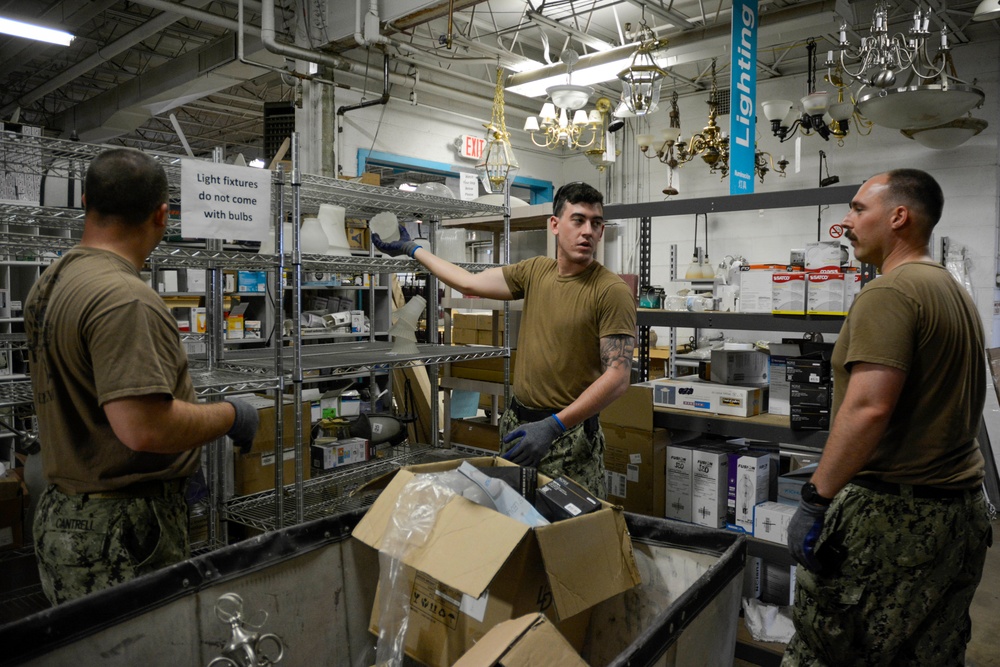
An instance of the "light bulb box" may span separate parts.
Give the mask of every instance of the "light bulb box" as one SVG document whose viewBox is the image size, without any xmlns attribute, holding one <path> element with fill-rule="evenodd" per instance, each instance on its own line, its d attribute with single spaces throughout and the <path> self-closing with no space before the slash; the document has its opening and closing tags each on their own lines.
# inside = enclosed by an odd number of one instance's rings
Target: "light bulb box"
<svg viewBox="0 0 1000 667">
<path fill-rule="evenodd" d="M 683 445 L 668 445 L 666 450 L 667 468 L 666 472 L 665 517 L 690 522 L 692 522 L 693 453 L 691 448 Z"/>
<path fill-rule="evenodd" d="M 771 313 L 776 314 L 787 314 L 800 315 L 805 314 L 807 303 L 807 274 L 803 272 L 794 272 L 782 271 L 772 273 L 771 277 L 772 281 L 772 294 Z"/>
<path fill-rule="evenodd" d="M 841 264 L 842 254 L 841 243 L 837 241 L 825 241 L 807 244 L 805 251 L 805 269 L 808 271 L 816 271 L 832 268 L 838 270 Z"/>
<path fill-rule="evenodd" d="M 230 310 L 226 320 L 227 339 L 244 339 L 244 315 L 250 305 L 247 303 L 234 304 Z"/>
<path fill-rule="evenodd" d="M 772 343 L 770 346 L 768 384 L 769 389 L 768 396 L 768 413 L 779 415 L 790 415 L 790 385 L 786 376 L 788 359 L 800 356 L 802 347 L 797 343 Z"/>
<path fill-rule="evenodd" d="M 772 312 L 772 273 L 785 269 L 784 265 L 771 264 L 741 265 L 739 273 L 739 283 L 738 312 L 760 312 L 765 313 Z"/>
<path fill-rule="evenodd" d="M 652 387 L 654 405 L 692 411 L 729 415 L 739 417 L 747 417 L 760 414 L 763 402 L 763 390 L 758 387 L 743 387 L 696 380 L 661 379 L 639 384 Z"/>
<path fill-rule="evenodd" d="M 839 272 L 816 272 L 807 274 L 807 314 L 816 315 L 845 315 L 847 311 L 847 274 Z"/>
<path fill-rule="evenodd" d="M 313 468 L 320 470 L 328 470 L 342 466 L 369 460 L 369 440 L 355 437 L 342 439 L 330 438 L 319 438 L 311 445 L 311 463 Z"/>
<path fill-rule="evenodd" d="M 730 454 L 729 463 L 727 496 L 727 529 L 753 535 L 753 509 L 757 504 L 768 500 L 771 456 L 766 451 L 747 450 Z"/>
<path fill-rule="evenodd" d="M 710 374 L 711 382 L 720 384 L 759 387 L 767 387 L 769 374 L 768 353 L 757 350 L 713 350 L 711 352 L 711 367 Z"/>
<path fill-rule="evenodd" d="M 786 505 L 797 506 L 801 498 L 801 491 L 802 487 L 811 477 L 818 466 L 818 463 L 813 463 L 778 476 L 777 501 Z"/>
<path fill-rule="evenodd" d="M 788 526 L 796 510 L 796 507 L 773 501 L 765 501 L 753 507 L 753 534 L 755 538 L 779 544 L 788 544 Z"/>
<path fill-rule="evenodd" d="M 729 451 L 720 447 L 701 446 L 692 448 L 692 523 L 715 528 L 725 527 L 728 490 L 728 471 Z"/>
</svg>

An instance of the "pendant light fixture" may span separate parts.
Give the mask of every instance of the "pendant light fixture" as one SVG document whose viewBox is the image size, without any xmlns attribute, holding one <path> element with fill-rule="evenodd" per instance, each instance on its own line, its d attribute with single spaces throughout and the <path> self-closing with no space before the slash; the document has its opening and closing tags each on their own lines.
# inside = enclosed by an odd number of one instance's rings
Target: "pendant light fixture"
<svg viewBox="0 0 1000 667">
<path fill-rule="evenodd" d="M 617 75 L 622 84 L 622 92 L 621 103 L 629 114 L 637 116 L 645 115 L 653 112 L 658 104 L 663 79 L 667 74 L 658 64 L 655 55 L 660 56 L 666 44 L 665 40 L 659 40 L 643 19 L 640 29 L 640 44 L 633 55 L 629 66 Z"/>
<path fill-rule="evenodd" d="M 496 83 L 491 122 L 485 125 L 486 131 L 486 142 L 481 161 L 476 166 L 477 172 L 487 192 L 495 194 L 503 193 L 507 181 L 513 182 L 514 174 L 518 169 L 519 165 L 513 151 L 505 122 L 504 107 L 503 68 L 497 66 Z"/>
</svg>

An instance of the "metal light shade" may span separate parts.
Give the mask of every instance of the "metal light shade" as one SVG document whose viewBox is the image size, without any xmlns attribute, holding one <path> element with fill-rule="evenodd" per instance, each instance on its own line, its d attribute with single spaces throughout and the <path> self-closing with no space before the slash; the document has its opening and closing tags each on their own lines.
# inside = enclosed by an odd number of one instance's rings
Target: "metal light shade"
<svg viewBox="0 0 1000 667">
<path fill-rule="evenodd" d="M 555 106 L 572 111 L 579 109 L 586 105 L 593 91 L 592 87 L 566 84 L 564 85 L 558 85 L 547 88 L 546 91 Z"/>
<path fill-rule="evenodd" d="M 904 129 L 899 132 L 905 136 L 929 148 L 940 150 L 946 150 L 956 148 L 978 134 L 988 126 L 988 122 L 982 119 L 969 117 L 960 117 L 949 122 L 929 128 L 915 129 Z"/>
<path fill-rule="evenodd" d="M 986 99 L 982 90 L 969 85 L 949 83 L 947 87 L 940 84 L 918 85 L 892 89 L 876 90 L 859 96 L 857 107 L 860 113 L 876 124 L 895 129 L 923 129 L 943 124 L 962 116 Z"/>
<path fill-rule="evenodd" d="M 1000 18 L 1000 0 L 982 0 L 974 12 L 972 19 L 974 21 L 986 21 Z"/>
<path fill-rule="evenodd" d="M 782 120 L 793 110 L 794 106 L 792 101 L 779 99 L 762 102 L 762 108 L 764 114 L 768 121 Z"/>
</svg>

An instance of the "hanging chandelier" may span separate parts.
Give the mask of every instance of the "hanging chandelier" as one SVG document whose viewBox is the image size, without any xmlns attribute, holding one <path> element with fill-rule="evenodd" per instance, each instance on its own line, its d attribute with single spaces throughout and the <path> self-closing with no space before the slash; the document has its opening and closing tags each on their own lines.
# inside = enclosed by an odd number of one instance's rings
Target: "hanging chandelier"
<svg viewBox="0 0 1000 667">
<path fill-rule="evenodd" d="M 629 66 L 617 75 L 622 84 L 621 106 L 628 115 L 640 116 L 652 113 L 657 107 L 663 80 L 667 73 L 657 64 L 657 58 L 661 56 L 667 41 L 658 39 L 643 20 L 640 29 L 640 43 L 632 57 Z"/>
<path fill-rule="evenodd" d="M 595 109 L 600 115 L 600 123 L 597 130 L 599 139 L 593 145 L 585 151 L 585 155 L 593 166 L 602 173 L 615 162 L 616 153 L 613 139 L 608 130 L 608 119 L 611 109 L 611 102 L 609 98 L 601 97 L 595 103 Z"/>
<path fill-rule="evenodd" d="M 519 165 L 513 151 L 505 122 L 504 105 L 503 70 L 498 66 L 496 76 L 496 83 L 491 122 L 485 125 L 486 131 L 486 142 L 481 160 L 476 166 L 477 172 L 484 187 L 488 193 L 503 193 L 507 182 L 512 182 Z"/>
<path fill-rule="evenodd" d="M 849 121 L 855 109 L 852 102 L 844 102 L 841 94 L 838 102 L 831 105 L 829 93 L 815 90 L 816 62 L 816 43 L 811 39 L 807 44 L 807 95 L 801 98 L 798 105 L 791 101 L 782 99 L 764 101 L 761 105 L 764 115 L 770 121 L 772 134 L 782 142 L 796 136 L 796 130 L 800 130 L 807 135 L 816 134 L 827 142 L 832 134 L 841 138 L 847 134 Z"/>
<path fill-rule="evenodd" d="M 841 25 L 839 37 L 839 63 L 842 70 L 862 86 L 857 96 L 857 110 L 873 123 L 896 129 L 918 129 L 942 124 L 960 117 L 983 102 L 985 95 L 980 89 L 962 82 L 947 72 L 951 65 L 947 25 L 941 24 L 938 53 L 931 58 L 929 46 L 931 11 L 918 7 L 913 14 L 908 36 L 898 33 L 890 35 L 888 27 L 889 9 L 881 0 L 876 6 L 869 37 L 863 37 L 857 49 L 848 42 L 846 24 Z M 904 75 L 909 79 L 916 76 L 918 84 L 897 87 L 897 83 Z M 847 61 L 854 63 L 857 67 L 852 72 Z M 833 62 L 833 55 L 831 51 L 828 58 Z"/>
<path fill-rule="evenodd" d="M 575 51 L 568 49 L 561 54 L 561 61 L 567 65 L 567 83 L 550 87 L 545 90 L 550 100 L 544 103 L 538 116 L 528 116 L 524 125 L 524 131 L 529 132 L 532 142 L 537 146 L 549 149 L 564 147 L 570 149 L 587 148 L 593 145 L 598 138 L 603 124 L 603 112 L 593 108 L 589 113 L 583 109 L 593 92 L 592 87 L 572 85 L 572 69 L 579 59 L 579 55 Z"/>
</svg>

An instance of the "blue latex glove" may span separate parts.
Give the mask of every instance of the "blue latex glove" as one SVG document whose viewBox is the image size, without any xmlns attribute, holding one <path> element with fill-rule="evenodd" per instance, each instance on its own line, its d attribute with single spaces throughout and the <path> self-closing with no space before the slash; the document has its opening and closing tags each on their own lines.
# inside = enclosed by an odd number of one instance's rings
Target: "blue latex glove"
<svg viewBox="0 0 1000 667">
<path fill-rule="evenodd" d="M 232 439 L 234 444 L 243 454 L 250 453 L 259 424 L 259 418 L 257 409 L 247 402 L 237 398 L 227 398 L 226 401 L 233 405 L 236 414 L 234 421 L 226 435 Z"/>
<path fill-rule="evenodd" d="M 392 257 L 402 255 L 406 255 L 413 258 L 415 250 L 423 247 L 412 240 L 404 226 L 400 223 L 399 228 L 400 236 L 398 240 L 390 242 L 383 242 L 377 233 L 372 233 L 372 243 L 382 252 Z"/>
<path fill-rule="evenodd" d="M 800 499 L 799 505 L 788 526 L 788 544 L 791 554 L 797 562 L 810 571 L 816 573 L 823 573 L 824 569 L 815 551 L 816 543 L 823 529 L 827 506 L 813 504 Z"/>
<path fill-rule="evenodd" d="M 554 415 L 543 420 L 520 425 L 506 436 L 502 442 L 509 444 L 515 440 L 521 439 L 516 445 L 501 456 L 506 459 L 525 467 L 537 467 L 550 448 L 553 443 L 565 430 Z"/>
</svg>

